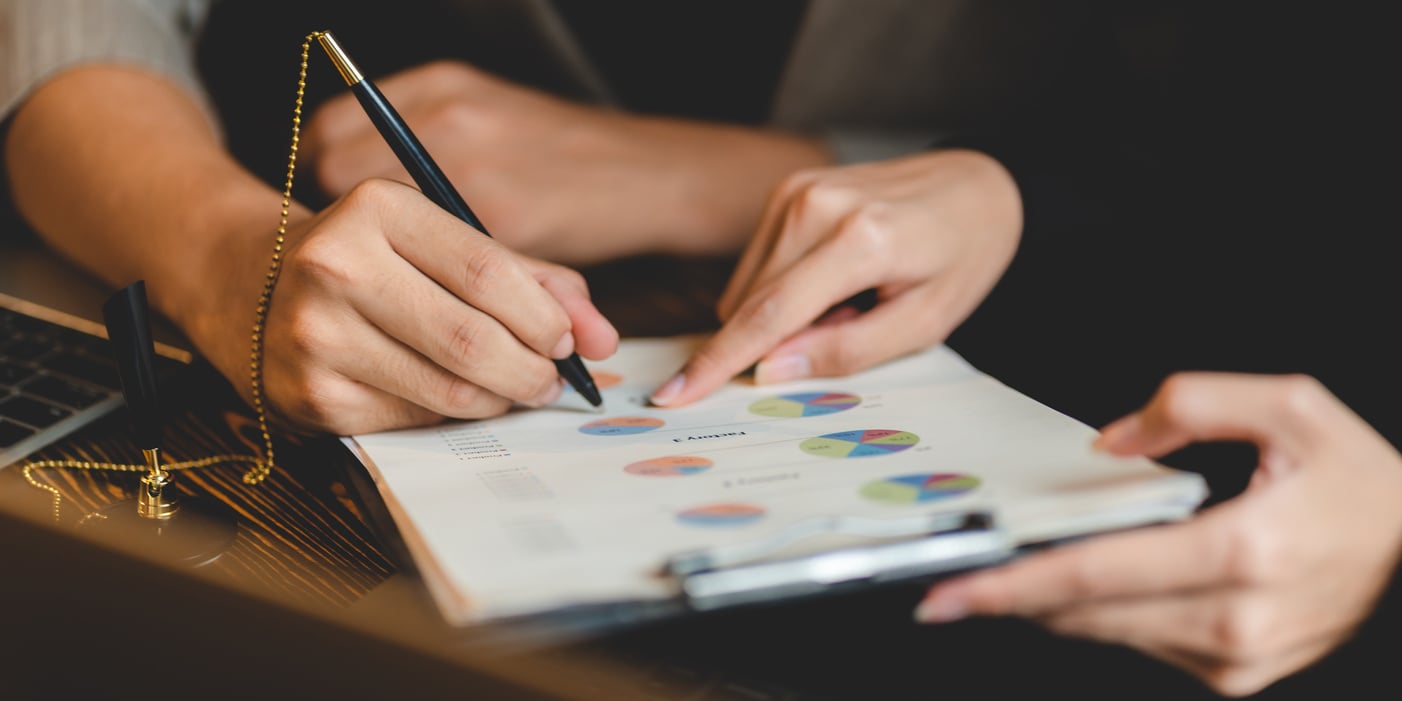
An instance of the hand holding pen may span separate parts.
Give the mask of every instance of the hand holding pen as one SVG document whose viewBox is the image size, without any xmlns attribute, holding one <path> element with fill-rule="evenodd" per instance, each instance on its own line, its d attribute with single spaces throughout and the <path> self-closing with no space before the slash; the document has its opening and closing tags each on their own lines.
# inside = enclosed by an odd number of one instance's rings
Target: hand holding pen
<svg viewBox="0 0 1402 701">
<path fill-rule="evenodd" d="M 372 82 L 364 77 L 330 32 L 317 34 L 318 42 L 331 58 L 372 122 L 426 197 L 484 235 L 490 236 L 485 227 L 427 152 L 407 125 Z M 561 338 L 560 345 L 552 346 L 552 354 L 561 376 L 594 407 L 601 407 L 602 399 L 593 380 L 572 348 L 572 336 Z M 570 342 L 568 349 L 564 344 L 567 338 Z"/>
<path fill-rule="evenodd" d="M 407 184 L 371 178 L 314 215 L 293 203 L 277 286 L 264 331 L 263 381 L 275 416 L 309 428 L 345 435 L 431 424 L 446 418 L 478 418 L 501 414 L 517 403 L 536 407 L 555 400 L 563 387 L 555 361 L 567 362 L 577 355 L 600 360 L 615 351 L 619 335 L 591 303 L 582 277 L 571 270 L 513 253 Z"/>
</svg>

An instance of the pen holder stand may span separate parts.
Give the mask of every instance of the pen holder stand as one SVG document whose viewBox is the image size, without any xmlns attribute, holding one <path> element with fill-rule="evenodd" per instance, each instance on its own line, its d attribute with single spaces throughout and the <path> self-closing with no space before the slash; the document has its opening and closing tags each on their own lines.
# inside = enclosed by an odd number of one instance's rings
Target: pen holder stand
<svg viewBox="0 0 1402 701">
<path fill-rule="evenodd" d="M 159 449 L 144 449 L 148 472 L 140 478 L 137 497 L 114 503 L 83 519 L 79 527 L 110 545 L 135 550 L 134 554 L 154 558 L 164 564 L 189 567 L 199 567 L 217 560 L 234 542 L 238 529 L 237 520 L 232 513 L 216 502 L 189 495 L 177 495 L 172 472 L 162 468 Z"/>
<path fill-rule="evenodd" d="M 147 470 L 141 479 L 137 497 L 108 506 L 82 522 L 84 529 L 98 531 L 114 545 L 134 545 L 140 552 L 172 564 L 200 566 L 215 560 L 232 545 L 238 529 L 237 520 L 231 512 L 214 502 L 177 494 L 172 472 L 162 466 L 159 447 L 161 428 L 157 377 L 154 370 L 154 353 L 143 281 L 138 281 L 114 294 L 104 306 L 104 319 L 113 348 L 124 398 L 132 420 L 135 438 L 142 447 Z"/>
</svg>

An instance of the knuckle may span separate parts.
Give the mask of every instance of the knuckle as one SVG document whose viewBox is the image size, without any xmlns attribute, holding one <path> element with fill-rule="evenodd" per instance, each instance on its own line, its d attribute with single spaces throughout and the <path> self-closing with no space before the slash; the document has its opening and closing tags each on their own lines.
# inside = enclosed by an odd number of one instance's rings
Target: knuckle
<svg viewBox="0 0 1402 701">
<path fill-rule="evenodd" d="M 446 380 L 439 384 L 439 391 L 429 399 L 437 404 L 431 409 L 438 414 L 460 419 L 479 419 L 505 414 L 512 405 L 512 401 L 491 392 L 469 380 L 456 376 L 451 376 Z"/>
<path fill-rule="evenodd" d="M 886 202 L 868 201 L 857 207 L 844 217 L 839 226 L 836 236 L 846 249 L 855 253 L 856 261 L 864 267 L 869 268 L 884 266 L 900 254 L 895 246 L 890 225 L 890 207 Z"/>
<path fill-rule="evenodd" d="M 475 384 L 457 376 L 453 376 L 448 381 L 443 383 L 441 388 L 440 405 L 440 413 L 450 416 L 462 416 L 472 413 L 472 409 L 481 402 L 485 393 Z"/>
<path fill-rule="evenodd" d="M 333 237 L 324 234 L 307 237 L 289 256 L 288 267 L 323 287 L 337 288 L 352 284 L 355 278 L 353 259 L 348 250 Z"/>
<path fill-rule="evenodd" d="M 442 84 L 451 84 L 464 80 L 470 76 L 471 72 L 463 62 L 452 59 L 436 59 L 425 64 L 419 70 L 422 77 L 427 80 Z"/>
<path fill-rule="evenodd" d="M 1225 660 L 1235 661 L 1248 659 L 1260 642 L 1262 626 L 1252 607 L 1237 605 L 1229 608 L 1216 618 L 1212 627 L 1212 641 L 1218 656 Z"/>
<path fill-rule="evenodd" d="M 343 199 L 347 206 L 354 207 L 377 204 L 386 196 L 383 180 L 373 178 L 364 180 L 351 189 Z"/>
<path fill-rule="evenodd" d="M 774 194 L 776 198 L 787 200 L 793 199 L 806 189 L 815 179 L 818 171 L 811 169 L 803 170 L 795 171 L 783 177 L 775 187 Z"/>
<path fill-rule="evenodd" d="M 448 356 L 456 361 L 463 370 L 474 366 L 476 356 L 479 350 L 479 335 L 484 327 L 476 319 L 467 318 L 454 325 L 447 337 L 448 343 Z"/>
<path fill-rule="evenodd" d="M 346 195 L 342 198 L 342 202 L 345 207 L 354 211 L 373 210 L 379 210 L 393 205 L 396 199 L 404 190 L 405 186 L 383 178 L 367 178 L 356 183 L 348 189 Z"/>
<path fill-rule="evenodd" d="M 802 218 L 829 216 L 848 207 L 852 199 L 852 193 L 849 187 L 824 180 L 813 180 L 793 196 L 794 208 Z"/>
<path fill-rule="evenodd" d="M 1075 636 L 1081 632 L 1081 627 L 1075 617 L 1065 614 L 1059 615 L 1051 615 L 1040 618 L 1042 625 L 1052 632 L 1064 636 Z"/>
<path fill-rule="evenodd" d="M 327 332 L 327 324 L 321 321 L 320 316 L 312 312 L 304 305 L 296 305 L 289 309 L 283 324 L 289 348 L 301 358 L 318 358 L 332 346 Z"/>
<path fill-rule="evenodd" d="M 884 253 L 890 242 L 890 229 L 891 205 L 885 201 L 867 200 L 854 207 L 844 221 L 842 233 L 848 238 L 855 239 L 856 243 L 878 248 L 878 252 Z"/>
<path fill-rule="evenodd" d="M 1280 379 L 1280 396 L 1277 404 L 1287 418 L 1302 422 L 1307 422 L 1317 419 L 1325 410 L 1328 404 L 1328 392 L 1318 380 L 1311 376 L 1303 374 L 1291 374 Z"/>
<path fill-rule="evenodd" d="M 423 128 L 430 133 L 439 131 L 454 134 L 477 133 L 484 125 L 484 112 L 478 109 L 469 101 L 454 99 L 448 99 L 437 103 L 426 111 L 422 118 Z"/>
<path fill-rule="evenodd" d="M 1095 595 L 1102 578 L 1092 558 L 1069 558 L 1065 577 L 1062 585 L 1065 591 L 1065 596 L 1070 600 L 1080 600 L 1089 598 Z"/>
<path fill-rule="evenodd" d="M 1245 586 L 1260 586 L 1274 581 L 1283 558 L 1288 558 L 1289 553 L 1283 552 L 1277 536 L 1267 529 L 1253 528 L 1244 522 L 1240 522 L 1226 532 L 1221 542 L 1226 560 L 1225 569 L 1228 580 L 1235 584 Z"/>
<path fill-rule="evenodd" d="M 469 255 L 461 269 L 461 287 L 468 301 L 477 300 L 482 298 L 498 287 L 500 279 L 507 274 L 514 262 L 509 253 L 498 245 L 480 245 Z"/>
<path fill-rule="evenodd" d="M 442 405 L 434 410 L 445 416 L 462 419 L 479 419 L 504 414 L 512 405 L 512 400 L 497 395 L 461 377 L 455 377 L 443 384 L 442 392 L 438 399 Z"/>
<path fill-rule="evenodd" d="M 289 384 L 291 395 L 285 401 L 288 413 L 294 420 L 322 430 L 337 431 L 342 427 L 338 424 L 342 418 L 356 413 L 347 410 L 348 404 L 342 382 L 326 373 L 314 372 L 304 372 L 297 375 Z"/>
<path fill-rule="evenodd" d="M 1158 394 L 1158 405 L 1165 419 L 1172 424 L 1180 425 L 1191 421 L 1198 412 L 1199 394 L 1197 390 L 1199 383 L 1199 376 L 1193 373 L 1177 372 L 1166 378 L 1161 385 Z"/>
</svg>

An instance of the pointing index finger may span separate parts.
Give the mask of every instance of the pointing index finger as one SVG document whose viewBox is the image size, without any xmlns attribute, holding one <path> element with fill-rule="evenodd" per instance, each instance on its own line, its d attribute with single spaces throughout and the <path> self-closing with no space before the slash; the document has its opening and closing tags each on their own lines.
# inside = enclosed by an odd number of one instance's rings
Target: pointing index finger
<svg viewBox="0 0 1402 701">
<path fill-rule="evenodd" d="M 830 242 L 795 264 L 789 272 L 758 289 L 744 300 L 727 323 L 695 353 L 682 371 L 651 396 L 652 402 L 660 406 L 678 406 L 695 400 L 719 387 L 791 336 L 809 325 L 836 302 L 849 297 L 867 287 L 864 276 L 842 251 L 843 244 Z"/>
</svg>

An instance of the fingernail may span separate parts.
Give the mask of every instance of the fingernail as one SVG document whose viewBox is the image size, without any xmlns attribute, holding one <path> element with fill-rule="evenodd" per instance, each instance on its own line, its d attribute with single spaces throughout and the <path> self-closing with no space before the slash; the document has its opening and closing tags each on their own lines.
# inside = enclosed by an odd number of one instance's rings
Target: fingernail
<svg viewBox="0 0 1402 701">
<path fill-rule="evenodd" d="M 685 375 L 680 373 L 672 378 L 650 396 L 650 402 L 656 405 L 664 406 L 673 401 L 682 390 L 685 384 Z"/>
<path fill-rule="evenodd" d="M 797 354 L 764 360 L 757 364 L 754 375 L 756 384 L 770 384 L 810 377 L 812 373 L 810 359 L 805 355 Z"/>
<path fill-rule="evenodd" d="M 917 622 L 928 623 L 942 623 L 955 621 L 968 616 L 968 609 L 966 603 L 960 598 L 956 596 L 931 596 L 922 601 L 915 610 L 914 617 Z"/>
<path fill-rule="evenodd" d="M 574 350 L 574 339 L 571 332 L 566 332 L 559 340 L 552 349 L 550 357 L 557 359 L 561 359 L 569 357 Z"/>
</svg>

